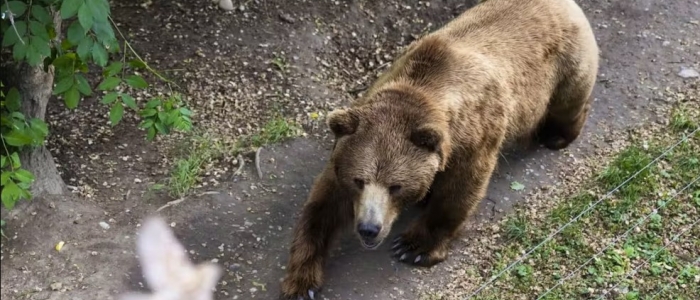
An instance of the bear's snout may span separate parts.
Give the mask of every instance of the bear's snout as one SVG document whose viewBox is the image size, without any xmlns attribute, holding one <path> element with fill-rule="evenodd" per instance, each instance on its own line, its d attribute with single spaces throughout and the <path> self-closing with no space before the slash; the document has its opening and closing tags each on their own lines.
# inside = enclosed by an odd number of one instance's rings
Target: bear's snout
<svg viewBox="0 0 700 300">
<path fill-rule="evenodd" d="M 369 223 L 363 223 L 358 223 L 356 230 L 360 238 L 362 246 L 368 249 L 374 249 L 379 246 L 382 240 L 377 239 L 381 231 L 381 225 L 377 224 Z"/>
<path fill-rule="evenodd" d="M 357 230 L 359 235 L 365 240 L 371 241 L 372 240 L 376 238 L 381 230 L 381 226 L 376 224 L 365 223 L 361 223 L 360 225 L 359 223 Z"/>
</svg>

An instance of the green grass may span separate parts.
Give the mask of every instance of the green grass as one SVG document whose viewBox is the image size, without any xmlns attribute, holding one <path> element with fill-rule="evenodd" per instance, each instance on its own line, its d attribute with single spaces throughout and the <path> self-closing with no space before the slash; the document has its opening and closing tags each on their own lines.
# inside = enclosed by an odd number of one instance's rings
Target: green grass
<svg viewBox="0 0 700 300">
<path fill-rule="evenodd" d="M 280 142 L 288 138 L 296 136 L 300 132 L 300 128 L 292 122 L 286 119 L 280 117 L 276 117 L 269 121 L 268 121 L 260 132 L 242 140 L 249 145 L 255 147 L 259 147 L 268 144 L 272 144 Z"/>
<path fill-rule="evenodd" d="M 213 138 L 205 133 L 200 132 L 194 133 L 182 142 L 175 155 L 178 158 L 174 161 L 170 176 L 166 184 L 157 188 L 167 190 L 172 197 L 179 198 L 184 197 L 192 191 L 202 180 L 203 175 L 211 163 L 223 157 L 234 157 L 243 150 L 252 147 L 260 147 L 264 145 L 276 143 L 298 135 L 300 131 L 299 127 L 292 122 L 280 117 L 275 117 L 264 125 L 263 129 L 258 133 L 242 138 L 233 146 L 228 146 L 220 139 Z"/>
<path fill-rule="evenodd" d="M 695 260 L 700 256 L 700 225 L 690 226 L 700 218 L 700 183 L 696 183 L 673 199 L 673 195 L 700 175 L 700 136 L 690 137 L 661 159 L 629 181 L 626 180 L 651 162 L 667 148 L 695 127 L 688 126 L 694 118 L 686 113 L 683 118 L 676 110 L 669 125 L 673 135 L 666 137 L 661 136 L 633 145 L 623 150 L 598 174 L 580 188 L 581 192 L 560 201 L 542 218 L 533 219 L 520 210 L 505 221 L 500 230 L 506 241 L 492 257 L 493 266 L 485 280 L 503 270 L 527 251 L 542 241 L 552 232 L 583 212 L 610 190 L 624 183 L 623 187 L 567 227 L 478 295 L 475 299 L 535 299 L 580 266 L 584 267 L 541 299 L 596 299 L 615 285 L 619 287 L 602 299 L 650 299 L 658 292 L 656 299 L 700 299 L 700 289 L 689 288 L 700 272 Z M 592 257 L 630 229 L 635 224 L 647 216 L 651 216 L 635 230 L 589 262 Z M 664 250 L 664 245 L 683 230 L 688 230 L 671 246 Z M 640 268 L 637 275 L 627 275 L 646 260 L 651 264 Z M 671 282 L 680 275 L 678 284 Z"/>
<path fill-rule="evenodd" d="M 674 109 L 671 116 L 670 126 L 673 131 L 679 132 L 696 129 L 698 126 L 698 120 L 692 115 L 687 107 L 682 105 L 675 108 Z"/>
<path fill-rule="evenodd" d="M 175 160 L 169 178 L 165 187 L 173 197 L 180 198 L 188 194 L 196 185 L 200 183 L 202 176 L 206 170 L 205 165 L 212 161 L 227 155 L 235 155 L 237 149 L 225 146 L 220 140 L 214 139 L 205 134 L 197 133 L 189 137 L 180 148 L 181 156 Z"/>
</svg>

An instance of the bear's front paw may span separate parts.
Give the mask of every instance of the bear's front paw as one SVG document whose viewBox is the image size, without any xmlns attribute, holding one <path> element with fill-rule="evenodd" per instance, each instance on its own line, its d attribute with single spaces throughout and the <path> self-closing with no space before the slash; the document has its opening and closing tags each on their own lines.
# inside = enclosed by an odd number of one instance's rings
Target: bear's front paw
<svg viewBox="0 0 700 300">
<path fill-rule="evenodd" d="M 317 295 L 320 288 L 320 284 L 316 285 L 307 280 L 297 278 L 287 277 L 284 281 L 282 285 L 282 292 L 279 298 L 281 300 L 314 300 Z"/>
<path fill-rule="evenodd" d="M 426 267 L 430 267 L 443 261 L 446 259 L 447 255 L 446 247 L 441 243 L 428 243 L 424 240 L 404 234 L 394 240 L 391 250 L 394 254 L 391 254 L 401 262 L 417 266 Z"/>
</svg>

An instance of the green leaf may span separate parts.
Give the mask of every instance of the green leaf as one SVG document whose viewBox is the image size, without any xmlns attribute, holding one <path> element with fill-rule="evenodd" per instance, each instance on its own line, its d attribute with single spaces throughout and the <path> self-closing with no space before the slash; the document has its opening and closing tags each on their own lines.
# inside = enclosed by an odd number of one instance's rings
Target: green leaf
<svg viewBox="0 0 700 300">
<path fill-rule="evenodd" d="M 92 94 L 92 90 L 88 82 L 84 76 L 80 74 L 76 74 L 75 76 L 77 85 L 79 92 L 86 96 L 90 96 Z"/>
<path fill-rule="evenodd" d="M 49 130 L 47 125 L 43 120 L 36 118 L 34 118 L 30 120 L 30 125 L 32 129 L 34 129 L 40 133 L 41 133 L 41 135 L 45 137 L 49 134 Z"/>
<path fill-rule="evenodd" d="M 46 38 L 39 36 L 34 36 L 29 40 L 31 40 L 31 44 L 38 52 L 42 59 L 51 56 L 51 50 L 50 41 Z"/>
<path fill-rule="evenodd" d="M 67 19 L 72 17 L 75 16 L 78 11 L 79 7 L 83 4 L 85 0 L 63 0 L 63 2 L 60 9 L 60 12 L 62 19 Z"/>
<path fill-rule="evenodd" d="M 6 209 L 11 210 L 19 199 L 21 197 L 22 193 L 21 189 L 12 181 L 8 181 L 3 187 L 1 195 L 2 202 Z"/>
<path fill-rule="evenodd" d="M 106 18 L 105 20 L 96 19 L 93 25 L 93 31 L 97 37 L 98 41 L 103 42 L 114 40 L 115 38 L 114 32 L 111 25 Z"/>
<path fill-rule="evenodd" d="M 20 170 L 16 170 L 13 174 L 13 177 L 20 182 L 29 183 L 33 182 L 35 178 L 33 174 L 30 172 L 24 169 L 18 169 Z"/>
<path fill-rule="evenodd" d="M 168 134 L 170 129 L 161 122 L 155 122 L 155 128 L 162 134 Z"/>
<path fill-rule="evenodd" d="M 31 14 L 36 20 L 45 25 L 49 25 L 53 24 L 53 20 L 52 18 L 48 12 L 43 6 L 37 5 L 33 5 L 31 8 Z"/>
<path fill-rule="evenodd" d="M 103 97 L 101 102 L 104 104 L 109 104 L 113 102 L 117 99 L 119 95 L 115 92 L 114 92 L 106 94 L 104 97 Z"/>
<path fill-rule="evenodd" d="M 79 44 L 86 36 L 86 31 L 78 21 L 73 21 L 67 30 L 67 38 L 69 42 L 73 45 L 79 45 Z"/>
<path fill-rule="evenodd" d="M 121 94 L 121 98 L 123 103 L 128 107 L 134 110 L 138 110 L 138 107 L 133 97 L 127 94 Z"/>
<path fill-rule="evenodd" d="M 122 63 L 117 61 L 112 63 L 104 69 L 103 74 L 105 76 L 114 76 L 121 72 L 123 65 Z"/>
<path fill-rule="evenodd" d="M 23 21 L 15 21 L 15 27 L 17 31 L 15 32 L 14 28 L 10 27 L 3 33 L 2 47 L 8 47 L 20 42 L 20 37 L 24 37 L 27 31 L 27 24 Z"/>
<path fill-rule="evenodd" d="M 162 101 L 158 99 L 153 99 L 155 100 L 151 100 L 146 104 L 146 108 L 155 108 L 161 105 L 162 103 Z"/>
<path fill-rule="evenodd" d="M 154 121 L 151 119 L 145 119 L 139 126 L 140 128 L 147 129 L 154 126 Z"/>
<path fill-rule="evenodd" d="M 121 103 L 117 102 L 115 102 L 110 111 L 109 120 L 110 118 L 110 123 L 114 126 L 118 124 L 121 120 L 123 116 L 124 110 L 124 109 Z"/>
<path fill-rule="evenodd" d="M 147 135 L 146 139 L 150 141 L 154 139 L 157 132 L 156 131 L 155 127 L 149 127 L 147 131 Z"/>
<path fill-rule="evenodd" d="M 4 6 L 3 4 L 0 10 L 4 13 L 8 11 L 8 10 L 14 15 L 14 19 L 18 19 L 26 12 L 27 8 L 27 4 L 22 1 L 8 1 Z M 5 3 L 5 1 L 2 2 Z"/>
<path fill-rule="evenodd" d="M 170 121 L 169 114 L 165 111 L 161 111 L 163 110 L 159 111 L 158 112 L 157 114 L 159 121 L 165 124 L 169 124 L 171 123 Z"/>
<path fill-rule="evenodd" d="M 29 43 L 28 39 L 27 38 L 23 38 L 19 41 L 14 44 L 13 51 L 13 57 L 16 61 L 20 61 L 24 60 L 27 54 Z"/>
<path fill-rule="evenodd" d="M 30 21 L 29 26 L 30 31 L 32 35 L 37 36 L 39 36 L 47 40 L 49 40 L 49 35 L 45 25 L 37 21 Z"/>
<path fill-rule="evenodd" d="M 87 1 L 86 3 L 92 16 L 97 20 L 103 21 L 107 21 L 108 20 L 109 10 L 109 3 L 103 0 L 90 0 L 92 1 Z"/>
<path fill-rule="evenodd" d="M 158 111 L 152 108 L 146 108 L 141 111 L 140 114 L 143 117 L 151 117 L 156 115 Z"/>
<path fill-rule="evenodd" d="M 140 89 L 148 87 L 148 83 L 141 77 L 137 75 L 129 75 L 125 80 L 127 84 L 133 88 Z"/>
<path fill-rule="evenodd" d="M 64 100 L 65 104 L 69 109 L 73 109 L 77 107 L 80 100 L 80 94 L 77 86 L 74 85 L 74 86 L 69 89 L 64 95 Z"/>
<path fill-rule="evenodd" d="M 85 31 L 88 31 L 93 25 L 94 24 L 93 15 L 90 10 L 89 3 L 94 2 L 96 2 L 93 0 L 89 0 L 87 1 L 81 5 L 78 11 L 78 19 Z"/>
<path fill-rule="evenodd" d="M 107 63 L 108 58 L 108 54 L 105 49 L 102 45 L 98 43 L 94 43 L 92 50 L 92 54 L 94 62 L 98 65 L 102 67 L 104 67 Z"/>
<path fill-rule="evenodd" d="M 107 77 L 98 85 L 97 89 L 103 91 L 111 90 L 118 86 L 121 82 L 121 79 L 117 77 Z"/>
<path fill-rule="evenodd" d="M 519 191 L 523 190 L 525 187 L 524 185 L 516 181 L 515 181 L 511 183 L 510 187 L 512 190 Z"/>
<path fill-rule="evenodd" d="M 26 57 L 26 61 L 30 66 L 35 67 L 39 65 L 42 61 L 42 59 L 41 55 L 37 49 L 33 44 L 34 43 L 30 43 L 27 48 Z"/>
<path fill-rule="evenodd" d="M 134 59 L 134 60 L 129 61 L 129 64 L 132 68 L 137 69 L 144 69 L 146 68 L 146 64 L 142 61 L 138 59 Z"/>
<path fill-rule="evenodd" d="M 13 152 L 10 156 L 12 167 L 12 168 L 16 169 L 21 167 L 21 163 L 18 152 Z"/>
<path fill-rule="evenodd" d="M 180 114 L 182 114 L 184 116 L 188 116 L 188 117 L 192 115 L 192 111 L 191 111 L 188 109 L 184 107 L 183 107 L 179 109 Z"/>
<path fill-rule="evenodd" d="M 0 155 L 0 168 L 5 168 L 7 165 L 8 161 L 6 156 L 2 155 L 1 157 Z M 3 184 L 4 186 L 4 183 Z"/>
<path fill-rule="evenodd" d="M 65 77 L 60 80 L 59 80 L 55 87 L 53 91 L 53 95 L 57 95 L 65 93 L 67 91 L 74 86 L 75 82 L 74 77 L 70 76 Z"/>
<path fill-rule="evenodd" d="M 94 42 L 93 43 L 93 38 L 88 36 L 88 37 L 82 39 L 78 45 L 76 52 L 80 58 L 81 60 L 86 61 L 91 50 L 92 50 Z"/>
<path fill-rule="evenodd" d="M 0 184 L 2 184 L 2 186 L 6 185 L 9 181 L 10 183 L 11 175 L 14 173 L 12 172 L 2 172 L 2 174 L 0 178 Z"/>
<path fill-rule="evenodd" d="M 23 123 L 24 123 L 26 118 L 25 117 L 21 112 L 17 111 L 13 112 L 10 115 L 12 118 L 22 122 Z M 24 124 L 16 125 L 18 124 L 14 124 L 10 127 L 12 127 L 16 129 L 23 127 Z"/>
<path fill-rule="evenodd" d="M 31 145 L 33 141 L 32 137 L 21 130 L 13 130 L 8 133 L 3 135 L 5 142 L 9 145 L 16 147 L 20 147 L 28 145 Z"/>
<path fill-rule="evenodd" d="M 21 97 L 19 92 L 16 88 L 12 87 L 10 89 L 5 97 L 5 104 L 7 108 L 11 111 L 16 111 L 20 110 L 21 106 Z"/>
</svg>

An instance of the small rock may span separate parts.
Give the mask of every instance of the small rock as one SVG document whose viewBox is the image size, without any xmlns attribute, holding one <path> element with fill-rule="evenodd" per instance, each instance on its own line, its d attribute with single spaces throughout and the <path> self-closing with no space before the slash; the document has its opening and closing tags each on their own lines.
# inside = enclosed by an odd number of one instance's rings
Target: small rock
<svg viewBox="0 0 700 300">
<path fill-rule="evenodd" d="M 696 78 L 700 76 L 700 74 L 699 72 L 692 68 L 684 68 L 682 67 L 680 72 L 677 75 L 683 78 Z"/>
<path fill-rule="evenodd" d="M 233 5 L 232 0 L 223 0 L 219 1 L 219 7 L 222 9 L 226 11 L 230 11 L 234 10 L 234 6 Z"/>
<path fill-rule="evenodd" d="M 107 223 L 103 221 L 99 222 L 99 224 L 102 228 L 106 230 L 109 229 L 110 229 L 110 225 Z"/>
<path fill-rule="evenodd" d="M 229 268 L 231 271 L 235 271 L 239 269 L 240 269 L 241 265 L 237 263 L 234 263 L 230 265 Z"/>
<path fill-rule="evenodd" d="M 50 284 L 50 288 L 54 291 L 57 291 L 61 289 L 62 287 L 62 283 L 58 282 L 57 282 Z"/>
<path fill-rule="evenodd" d="M 287 23 L 292 24 L 295 22 L 295 19 L 288 14 L 281 12 L 279 14 L 279 18 L 283 21 Z"/>
</svg>

